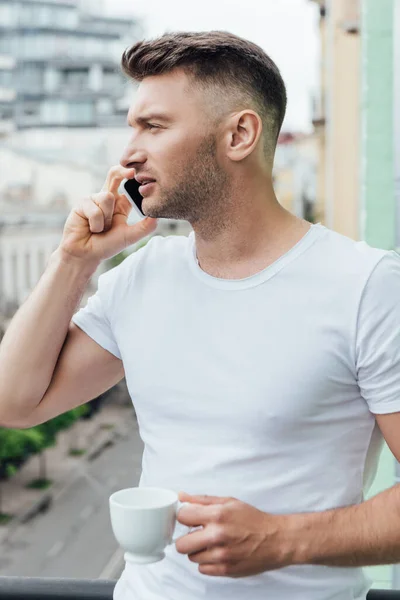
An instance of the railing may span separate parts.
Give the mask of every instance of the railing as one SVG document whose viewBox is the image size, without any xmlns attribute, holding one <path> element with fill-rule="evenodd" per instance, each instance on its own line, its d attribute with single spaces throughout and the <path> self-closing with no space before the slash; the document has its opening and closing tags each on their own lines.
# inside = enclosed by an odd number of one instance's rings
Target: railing
<svg viewBox="0 0 400 600">
<path fill-rule="evenodd" d="M 112 600 L 113 592 L 116 581 L 112 580 L 84 580 L 49 578 L 0 577 L 0 600 Z M 367 596 L 367 600 L 400 600 L 400 590 L 382 590 L 372 589 Z"/>
</svg>

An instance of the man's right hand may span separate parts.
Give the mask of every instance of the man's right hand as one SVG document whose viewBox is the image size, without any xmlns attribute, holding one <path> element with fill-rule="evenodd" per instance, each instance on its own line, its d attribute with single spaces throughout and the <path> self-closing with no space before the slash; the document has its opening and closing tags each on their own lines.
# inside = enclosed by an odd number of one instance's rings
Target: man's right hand
<svg viewBox="0 0 400 600">
<path fill-rule="evenodd" d="M 66 221 L 61 242 L 58 249 L 63 257 L 81 260 L 85 263 L 96 264 L 119 253 L 127 247 L 153 232 L 157 225 L 157 219 L 148 217 L 134 225 L 127 225 L 127 219 L 133 207 L 125 196 L 118 193 L 119 185 L 124 178 L 133 178 L 135 173 L 134 169 L 127 169 L 120 166 L 114 166 L 109 171 L 101 192 L 83 199 L 71 212 Z"/>
</svg>

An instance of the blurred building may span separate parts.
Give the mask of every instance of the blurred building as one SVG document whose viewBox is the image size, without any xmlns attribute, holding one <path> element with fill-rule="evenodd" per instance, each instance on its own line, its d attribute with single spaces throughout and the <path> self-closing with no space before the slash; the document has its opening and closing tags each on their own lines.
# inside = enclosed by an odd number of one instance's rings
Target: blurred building
<svg viewBox="0 0 400 600">
<path fill-rule="evenodd" d="M 16 62 L 13 57 L 0 52 L 0 139 L 4 136 L 9 135 L 13 130 L 15 125 L 13 119 L 16 100 L 15 77 L 14 74 Z"/>
<path fill-rule="evenodd" d="M 313 122 L 318 139 L 319 161 L 317 180 L 317 211 L 321 216 L 320 220 L 330 228 L 350 237 L 357 238 L 359 234 L 360 137 L 360 75 L 361 53 L 360 26 L 360 0 L 312 0 L 319 5 L 320 15 L 320 48 L 321 52 L 320 73 L 320 91 L 314 102 L 314 111 Z"/>
<path fill-rule="evenodd" d="M 122 75 L 120 65 L 122 51 L 142 35 L 141 23 L 131 18 L 114 18 L 103 15 L 101 1 L 94 0 L 0 0 L 0 321 L 9 319 L 37 283 L 45 268 L 50 255 L 59 244 L 67 215 L 79 199 L 100 190 L 110 165 L 117 164 L 130 134 L 126 124 L 126 116 L 137 86 Z M 191 228 L 187 222 L 161 219 L 156 233 L 161 235 L 176 234 L 187 235 Z M 93 279 L 104 269 L 102 264 Z"/>
<path fill-rule="evenodd" d="M 0 83 L 15 91 L 14 97 L 8 101 L 1 100 L 1 112 L 12 118 L 17 129 L 36 127 L 103 127 L 123 123 L 126 116 L 126 104 L 121 106 L 121 99 L 124 95 L 126 83 L 119 69 L 120 56 L 123 49 L 139 36 L 140 24 L 130 18 L 113 18 L 85 12 L 86 5 L 80 5 L 76 0 L 0 0 L 0 56 L 10 56 L 15 62 L 14 68 L 0 71 Z"/>
<path fill-rule="evenodd" d="M 314 125 L 318 141 L 317 205 L 324 214 L 324 221 L 327 226 L 354 239 L 364 239 L 371 245 L 388 249 L 400 247 L 400 161 L 399 123 L 400 99 L 399 67 L 394 65 L 400 63 L 400 28 L 399 1 L 392 0 L 311 0 L 320 6 L 320 91 L 314 102 Z"/>
<path fill-rule="evenodd" d="M 362 95 L 360 108 L 362 135 L 360 209 L 360 237 L 372 245 L 383 248 L 392 249 L 398 245 L 400 234 L 395 188 L 395 169 L 399 175 L 399 164 L 395 160 L 395 149 L 398 145 L 396 126 L 399 122 L 400 104 L 395 101 L 396 87 L 399 100 L 399 63 L 395 64 L 397 50 L 397 62 L 399 58 L 399 0 L 381 0 L 378 4 L 373 0 L 362 0 L 362 30 L 363 52 L 361 67 L 361 83 Z"/>
<path fill-rule="evenodd" d="M 318 137 L 315 133 L 310 134 L 287 132 L 282 132 L 279 137 L 275 155 L 273 176 L 274 180 L 274 186 L 279 202 L 288 210 L 299 217 L 315 222 L 321 220 L 316 201 L 316 182 L 318 166 Z"/>
<path fill-rule="evenodd" d="M 320 93 L 315 102 L 314 126 L 319 139 L 318 201 L 324 207 L 326 226 L 355 239 L 364 240 L 372 246 L 387 249 L 400 248 L 400 0 L 311 0 L 318 3 L 320 12 L 321 68 Z M 365 568 L 374 580 L 374 587 L 387 587 L 400 588 L 400 565 L 383 565 Z M 382 453 L 379 465 L 379 486 L 375 487 L 373 495 L 393 485 L 394 475 L 400 483 L 400 468 L 389 451 Z"/>
</svg>

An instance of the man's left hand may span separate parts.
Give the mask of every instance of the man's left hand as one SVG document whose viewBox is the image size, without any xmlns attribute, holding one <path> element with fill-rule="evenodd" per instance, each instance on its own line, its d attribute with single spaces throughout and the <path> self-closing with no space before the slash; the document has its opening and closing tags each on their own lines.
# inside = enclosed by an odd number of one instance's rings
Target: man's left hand
<svg viewBox="0 0 400 600">
<path fill-rule="evenodd" d="M 291 545 L 290 524 L 290 515 L 275 515 L 261 511 L 254 507 L 235 498 L 191 495 L 181 492 L 178 499 L 182 502 L 191 502 L 192 506 L 185 505 L 178 512 L 177 520 L 184 525 L 202 528 L 181 537 L 176 542 L 176 548 L 179 553 L 188 555 L 189 560 L 199 564 L 199 572 L 206 575 L 231 577 L 235 578 L 255 575 L 268 570 L 278 569 L 293 564 L 293 553 Z"/>
</svg>

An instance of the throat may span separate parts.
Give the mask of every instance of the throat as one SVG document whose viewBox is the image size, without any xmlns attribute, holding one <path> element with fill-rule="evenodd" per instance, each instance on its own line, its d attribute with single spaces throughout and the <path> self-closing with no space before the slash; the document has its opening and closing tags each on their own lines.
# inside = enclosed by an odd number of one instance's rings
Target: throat
<svg viewBox="0 0 400 600">
<path fill-rule="evenodd" d="M 274 260 L 268 260 L 264 256 L 264 260 L 254 261 L 248 261 L 242 264 L 228 265 L 224 266 L 218 265 L 206 264 L 202 262 L 201 263 L 197 257 L 197 262 L 199 266 L 204 272 L 213 277 L 221 279 L 228 279 L 232 280 L 239 279 L 245 279 L 260 272 L 272 264 L 273 264 Z"/>
</svg>

